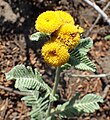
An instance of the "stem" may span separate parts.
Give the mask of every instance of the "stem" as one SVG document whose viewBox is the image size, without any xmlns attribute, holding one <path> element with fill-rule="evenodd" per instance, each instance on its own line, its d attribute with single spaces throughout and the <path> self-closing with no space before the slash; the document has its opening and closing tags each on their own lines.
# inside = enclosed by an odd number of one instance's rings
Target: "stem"
<svg viewBox="0 0 110 120">
<path fill-rule="evenodd" d="M 60 67 L 57 67 L 55 76 L 55 80 L 52 92 L 52 96 L 55 96 L 57 89 L 60 78 Z M 47 117 L 45 118 L 48 118 L 50 114 L 52 102 L 50 102 L 48 108 L 47 113 Z"/>
<path fill-rule="evenodd" d="M 60 78 L 60 67 L 57 67 L 56 71 L 55 80 L 54 86 L 52 91 L 52 95 L 55 96 L 57 89 Z"/>
</svg>

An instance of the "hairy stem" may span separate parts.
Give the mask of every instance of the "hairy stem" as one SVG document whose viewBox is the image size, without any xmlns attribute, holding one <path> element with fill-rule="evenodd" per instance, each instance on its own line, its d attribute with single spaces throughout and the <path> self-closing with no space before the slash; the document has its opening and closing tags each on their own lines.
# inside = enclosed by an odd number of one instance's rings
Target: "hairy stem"
<svg viewBox="0 0 110 120">
<path fill-rule="evenodd" d="M 55 96 L 57 89 L 60 78 L 60 67 L 57 67 L 55 76 L 55 80 L 52 92 L 52 96 Z M 46 118 L 48 118 L 50 114 L 52 102 L 50 102 L 48 107 L 47 114 Z"/>
</svg>

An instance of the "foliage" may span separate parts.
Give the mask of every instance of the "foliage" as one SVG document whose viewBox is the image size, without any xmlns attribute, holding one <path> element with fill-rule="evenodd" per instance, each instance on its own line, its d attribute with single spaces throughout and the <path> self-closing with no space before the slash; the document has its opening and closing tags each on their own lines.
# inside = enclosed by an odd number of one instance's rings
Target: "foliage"
<svg viewBox="0 0 110 120">
<path fill-rule="evenodd" d="M 93 42 L 91 38 L 87 37 L 89 38 L 81 39 L 79 44 L 77 45 L 79 46 L 74 47 L 76 48 L 72 50 L 70 54 L 70 58 L 67 65 L 67 63 L 61 67 L 63 68 L 62 69 L 66 68 L 70 68 L 68 67 L 73 66 L 78 69 L 83 70 L 89 70 L 95 72 L 96 68 L 95 64 L 93 63 L 92 62 L 87 56 L 87 53 L 92 46 L 93 46 Z"/>
<path fill-rule="evenodd" d="M 46 111 L 48 107 L 49 99 L 48 101 L 48 96 L 42 96 L 41 98 L 41 94 L 40 96 L 39 91 L 35 91 L 37 90 L 33 91 L 32 92 L 32 96 L 26 96 L 21 99 L 22 100 L 24 100 L 26 102 L 27 106 L 32 106 L 32 110 L 29 114 L 31 117 L 32 118 L 35 120 L 44 120 L 46 115 Z"/>
<path fill-rule="evenodd" d="M 51 95 L 51 91 L 52 91 L 50 87 L 42 80 L 41 76 L 37 70 L 36 68 L 34 71 L 33 71 L 31 67 L 26 67 L 23 65 L 19 65 L 15 66 L 12 70 L 7 73 L 6 74 L 6 79 L 9 80 L 15 79 L 16 80 L 15 83 L 15 88 L 17 88 L 21 91 L 25 91 L 31 94 L 29 94 L 29 95 L 22 98 L 22 100 L 24 100 L 26 102 L 27 106 L 31 106 L 32 107 L 32 111 L 30 113 L 31 117 L 37 120 L 43 120 L 43 119 L 45 116 L 45 112 L 46 112 L 49 101 L 53 101 L 54 100 L 55 102 L 56 98 L 55 97 Z"/>
<path fill-rule="evenodd" d="M 103 38 L 106 40 L 110 39 L 110 35 L 108 35 Z"/>
<path fill-rule="evenodd" d="M 95 94 L 88 94 L 84 96 L 81 100 L 75 101 L 75 104 L 73 106 L 79 111 L 77 112 L 83 113 L 81 112 L 86 113 L 91 113 L 96 112 L 94 111 L 100 109 L 99 104 L 98 106 L 98 102 L 103 103 L 103 98 L 102 97 Z"/>
<path fill-rule="evenodd" d="M 30 40 L 35 41 L 43 40 L 47 39 L 47 41 L 50 37 L 50 35 L 45 33 L 39 32 L 35 32 L 37 33 L 33 33 L 30 37 Z"/>
<path fill-rule="evenodd" d="M 21 91 L 25 91 L 30 93 L 30 94 L 23 97 L 22 100 L 24 100 L 26 102 L 27 106 L 31 106 L 32 107 L 32 111 L 28 114 L 30 115 L 32 120 L 45 120 L 45 118 L 47 111 L 48 106 L 50 101 L 55 101 L 56 99 L 55 97 L 51 95 L 52 90 L 51 89 L 42 79 L 41 76 L 37 70 L 36 68 L 34 71 L 33 71 L 31 67 L 26 67 L 23 65 L 16 65 L 12 70 L 7 73 L 6 74 L 6 78 L 9 80 L 15 79 L 15 87 L 17 88 Z M 98 101 L 99 102 L 103 102 L 103 100 L 101 97 L 94 94 L 88 94 L 85 96 L 80 100 L 78 100 L 79 94 L 75 94 L 77 95 L 75 96 L 70 100 L 61 105 L 59 105 L 54 109 L 51 110 L 51 114 L 50 115 L 46 120 L 55 120 L 57 115 L 58 116 L 61 118 L 66 118 L 71 117 L 74 115 L 79 115 L 83 113 L 91 113 L 98 109 L 99 109 Z"/>
<path fill-rule="evenodd" d="M 59 114 L 62 118 L 66 118 L 71 117 L 74 115 L 78 115 L 77 116 L 83 113 L 93 113 L 94 111 L 99 109 L 100 108 L 98 104 L 98 102 L 101 102 L 102 104 L 103 100 L 102 97 L 99 96 L 94 94 L 88 94 L 84 96 L 81 100 L 77 100 L 77 99 L 79 96 L 78 92 L 76 95 L 77 96 L 74 96 L 71 100 L 66 102 L 62 105 L 58 105 L 54 112 L 53 113 Z"/>
<path fill-rule="evenodd" d="M 77 100 L 80 94 L 78 93 L 69 101 L 68 101 L 61 105 L 58 105 L 55 110 L 52 114 L 53 115 L 58 114 L 61 118 L 65 118 L 72 117 L 72 116 L 77 114 L 78 115 L 77 109 L 74 107 L 73 108 L 73 103 L 74 105 L 76 98 Z"/>
<path fill-rule="evenodd" d="M 51 93 L 51 89 L 42 79 L 40 74 L 36 68 L 34 71 L 33 71 L 31 67 L 27 67 L 27 68 L 23 65 L 18 65 L 16 66 L 12 69 L 12 70 L 7 73 L 6 74 L 6 79 L 9 80 L 16 79 L 15 84 L 15 88 L 17 88 L 22 91 L 36 90 L 40 91 L 38 90 L 42 91 L 46 91 L 50 94 Z"/>
<path fill-rule="evenodd" d="M 98 96 L 94 94 L 88 94 L 84 96 L 81 100 L 78 100 L 78 98 L 80 94 L 78 93 L 70 100 L 62 104 L 58 105 L 57 106 L 57 107 L 50 110 L 50 113 L 48 117 L 47 115 L 48 111 L 48 107 L 50 103 L 56 101 L 58 96 L 57 94 L 57 97 L 51 94 L 53 93 L 52 89 L 45 83 L 41 77 L 41 76 L 37 69 L 35 69 L 33 70 L 30 66 L 26 67 L 23 65 L 16 65 L 12 70 L 7 73 L 6 74 L 6 79 L 9 80 L 15 79 L 15 88 L 19 89 L 20 91 L 24 91 L 30 94 L 25 96 L 24 96 L 21 100 L 25 101 L 26 105 L 32 107 L 31 113 L 30 111 L 29 115 L 30 115 L 32 120 L 55 120 L 56 118 L 56 116 L 62 118 L 68 118 L 73 116 L 76 115 L 78 116 L 84 113 L 92 113 L 96 110 L 100 108 L 98 104 L 99 102 L 102 103 L 103 101 L 102 97 Z M 65 69 L 67 69 L 73 66 L 78 69 L 83 70 L 90 70 L 94 72 L 96 69 L 96 68 L 93 62 L 87 57 L 87 53 L 92 46 L 93 46 L 93 42 L 91 38 L 87 37 L 89 38 L 81 39 L 79 44 L 72 50 L 70 52 L 70 58 L 68 62 L 64 65 L 61 66 L 62 70 Z M 50 35 L 39 32 L 36 32 L 30 36 L 30 38 L 32 41 L 36 41 L 43 40 L 44 38 L 48 40 L 50 36 Z"/>
</svg>

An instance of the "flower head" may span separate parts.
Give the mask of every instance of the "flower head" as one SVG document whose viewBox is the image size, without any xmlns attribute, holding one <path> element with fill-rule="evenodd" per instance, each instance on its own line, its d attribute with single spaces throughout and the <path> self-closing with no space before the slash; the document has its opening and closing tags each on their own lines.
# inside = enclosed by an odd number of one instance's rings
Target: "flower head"
<svg viewBox="0 0 110 120">
<path fill-rule="evenodd" d="M 75 33 L 71 34 L 60 34 L 55 41 L 59 41 L 65 45 L 66 45 L 67 49 L 71 49 L 70 50 L 77 46 L 80 40 L 80 34 L 79 33 L 73 34 Z"/>
<path fill-rule="evenodd" d="M 55 11 L 57 14 L 61 19 L 63 24 L 67 23 L 71 23 L 74 24 L 74 20 L 72 16 L 68 13 L 64 11 L 62 11 L 58 10 L 60 11 Z"/>
<path fill-rule="evenodd" d="M 70 56 L 70 53 L 69 55 L 68 50 L 65 46 L 65 45 L 59 42 L 52 41 L 48 41 L 47 44 L 46 42 L 42 48 L 42 56 L 43 56 L 45 61 L 49 64 L 56 67 L 60 66 L 66 63 L 68 60 Z"/>
<path fill-rule="evenodd" d="M 62 22 L 60 18 L 56 13 L 57 12 L 51 11 L 48 11 L 44 12 L 38 16 L 38 17 L 35 23 L 35 27 L 39 32 L 50 33 L 51 33 L 58 29 L 62 24 Z"/>
<path fill-rule="evenodd" d="M 57 31 L 56 30 L 57 34 L 71 34 L 79 32 L 78 29 L 78 27 L 70 23 L 69 23 L 62 25 Z"/>
<path fill-rule="evenodd" d="M 81 29 L 81 26 L 79 30 L 79 26 L 72 25 L 71 23 L 68 23 L 63 25 L 56 31 L 55 31 L 54 35 L 56 36 L 56 40 L 54 41 L 59 41 L 67 46 L 67 48 L 71 50 L 72 49 L 75 47 L 76 47 L 80 40 L 80 33 L 83 31 L 80 31 L 84 29 Z"/>
</svg>

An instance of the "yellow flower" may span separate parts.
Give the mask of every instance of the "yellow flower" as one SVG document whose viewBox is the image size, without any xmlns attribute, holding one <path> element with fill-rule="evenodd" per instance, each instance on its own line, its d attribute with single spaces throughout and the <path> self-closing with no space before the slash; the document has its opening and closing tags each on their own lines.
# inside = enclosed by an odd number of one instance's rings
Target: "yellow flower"
<svg viewBox="0 0 110 120">
<path fill-rule="evenodd" d="M 60 27 L 58 31 L 57 29 L 55 36 L 56 34 L 57 38 L 55 41 L 59 41 L 66 45 L 69 50 L 70 48 L 70 50 L 77 46 L 78 42 L 79 44 L 80 39 L 80 35 L 79 30 L 81 32 L 79 29 L 79 27 L 71 24 L 72 23 L 67 23 L 69 24 L 65 24 Z"/>
<path fill-rule="evenodd" d="M 45 62 L 46 62 L 51 65 L 57 67 L 62 65 L 66 63 L 68 60 L 70 56 L 69 52 L 68 54 L 68 49 L 66 49 L 65 45 L 61 44 L 63 43 L 52 41 L 51 40 L 47 42 L 47 44 L 46 42 L 42 48 L 42 55 L 44 58 Z"/>
<path fill-rule="evenodd" d="M 71 34 L 60 34 L 55 41 L 59 41 L 68 47 L 67 48 L 67 49 L 71 49 L 70 50 L 77 46 L 80 40 L 80 34 L 79 33 L 73 34 L 75 33 Z"/>
<path fill-rule="evenodd" d="M 64 11 L 62 11 L 58 10 L 60 11 L 55 11 L 57 14 L 57 16 L 58 14 L 62 21 L 62 24 L 69 23 L 70 23 L 74 24 L 74 20 L 72 16 L 68 13 Z"/>
<path fill-rule="evenodd" d="M 62 24 L 62 22 L 60 18 L 56 13 L 57 12 L 51 11 L 48 11 L 44 12 L 38 16 L 38 17 L 35 23 L 35 27 L 38 31 L 46 33 L 51 33 L 58 29 Z"/>
<path fill-rule="evenodd" d="M 57 31 L 56 30 L 57 34 L 71 34 L 79 32 L 78 31 L 78 27 L 70 23 L 69 23 L 62 25 Z"/>
</svg>

